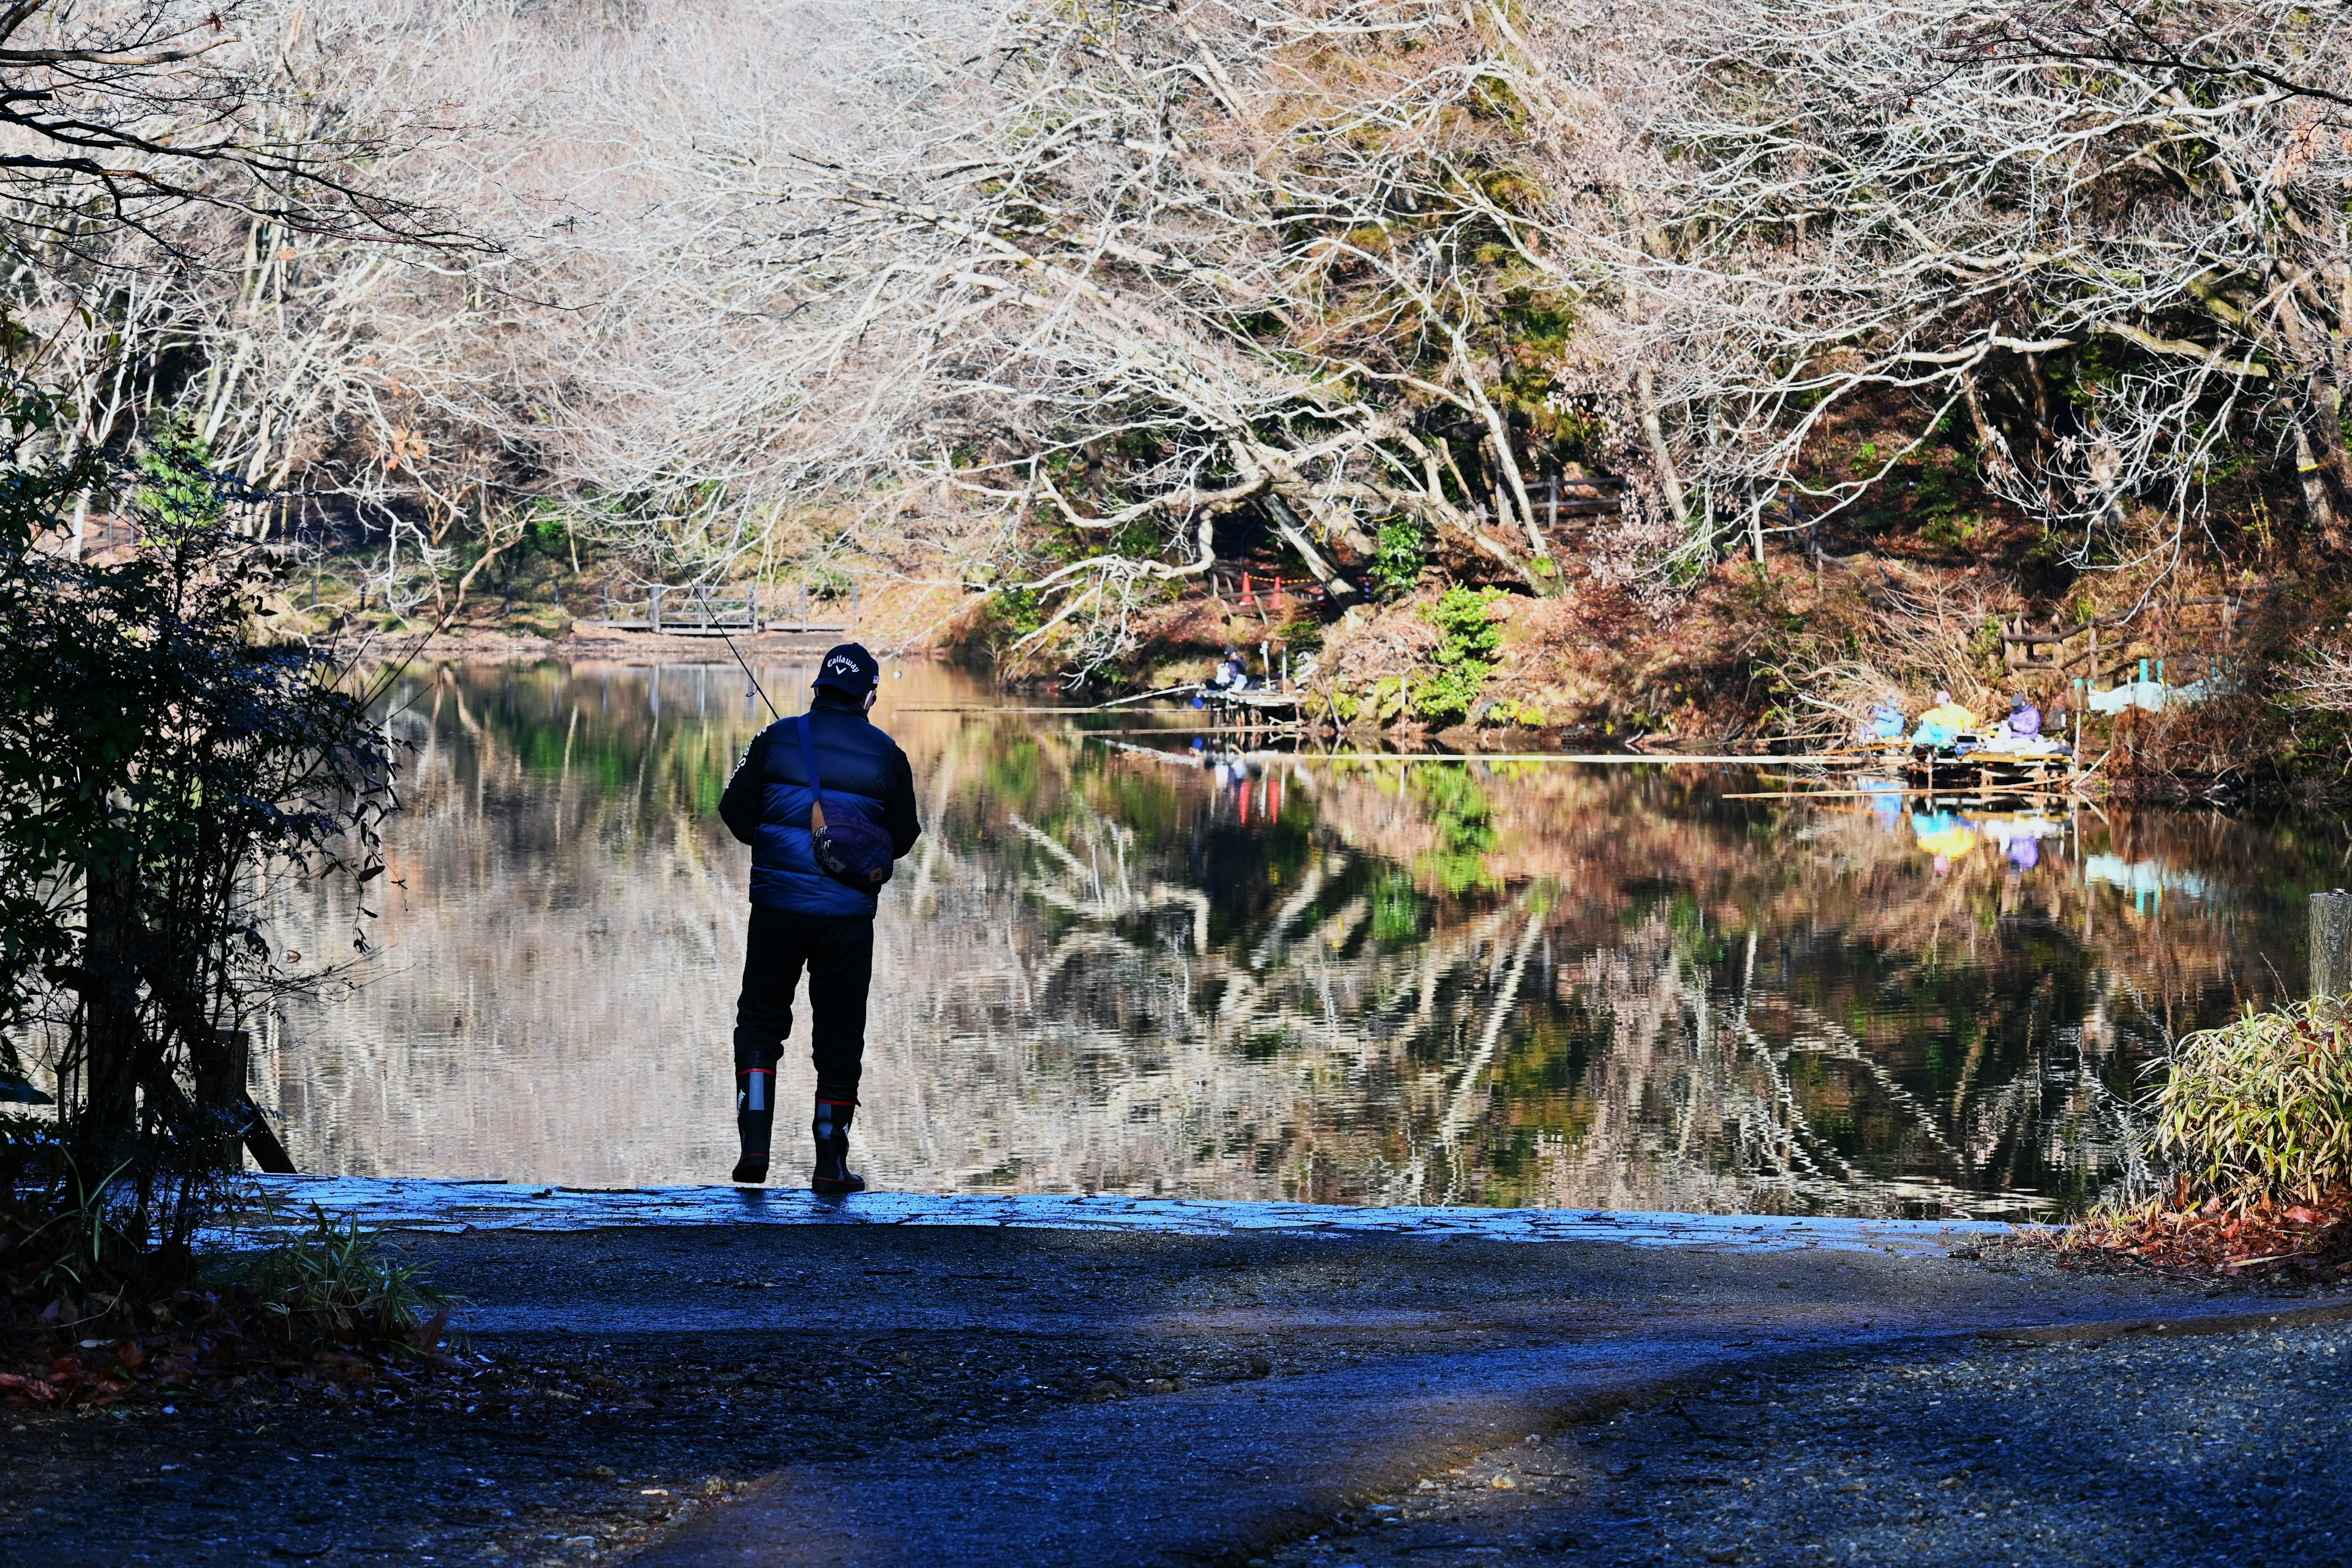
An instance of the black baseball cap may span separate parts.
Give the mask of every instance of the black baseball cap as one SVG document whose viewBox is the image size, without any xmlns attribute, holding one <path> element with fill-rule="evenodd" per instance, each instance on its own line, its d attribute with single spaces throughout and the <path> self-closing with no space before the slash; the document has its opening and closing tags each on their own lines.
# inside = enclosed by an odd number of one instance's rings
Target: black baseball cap
<svg viewBox="0 0 2352 1568">
<path fill-rule="evenodd" d="M 878 684 L 879 666 L 875 658 L 861 644 L 846 643 L 832 647 L 824 657 L 813 685 L 860 698 Z"/>
</svg>

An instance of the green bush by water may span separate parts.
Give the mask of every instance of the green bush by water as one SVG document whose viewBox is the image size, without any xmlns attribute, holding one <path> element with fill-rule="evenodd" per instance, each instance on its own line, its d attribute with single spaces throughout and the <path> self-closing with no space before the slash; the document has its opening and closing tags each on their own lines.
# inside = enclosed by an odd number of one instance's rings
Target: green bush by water
<svg viewBox="0 0 2352 1568">
<path fill-rule="evenodd" d="M 1436 672 L 1412 688 L 1412 704 L 1420 717 L 1434 721 L 1459 721 L 1468 715 L 1496 668 L 1494 657 L 1500 645 L 1500 628 L 1491 620 L 1491 605 L 1504 595 L 1494 587 L 1475 589 L 1456 585 L 1422 612 L 1441 637 L 1435 658 Z"/>
<path fill-rule="evenodd" d="M 2155 1145 L 2203 1194 L 2238 1203 L 2321 1201 L 2352 1184 L 2352 1000 L 2326 998 L 2245 1016 L 2222 1026 L 2183 1037 L 2171 1057 L 2168 1075 L 2156 1093 Z"/>
</svg>

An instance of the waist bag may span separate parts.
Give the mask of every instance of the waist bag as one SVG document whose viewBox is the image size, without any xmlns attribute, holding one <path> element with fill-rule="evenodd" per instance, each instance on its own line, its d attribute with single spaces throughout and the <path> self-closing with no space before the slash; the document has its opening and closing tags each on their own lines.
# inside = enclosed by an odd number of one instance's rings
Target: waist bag
<svg viewBox="0 0 2352 1568">
<path fill-rule="evenodd" d="M 805 777 L 812 794 L 811 829 L 814 857 L 820 869 L 835 879 L 862 891 L 870 891 L 889 880 L 896 867 L 892 841 L 886 831 L 855 816 L 829 825 L 822 809 L 818 763 L 808 716 L 802 715 L 797 725 Z"/>
</svg>

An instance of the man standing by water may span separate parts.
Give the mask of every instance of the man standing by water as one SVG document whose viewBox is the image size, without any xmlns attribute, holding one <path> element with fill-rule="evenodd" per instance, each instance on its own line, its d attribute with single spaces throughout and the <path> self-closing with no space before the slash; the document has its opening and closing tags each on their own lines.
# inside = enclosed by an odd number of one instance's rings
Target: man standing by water
<svg viewBox="0 0 2352 1568">
<path fill-rule="evenodd" d="M 861 645 L 844 643 L 825 654 L 806 715 L 777 721 L 753 741 L 723 795 L 719 810 L 730 833 L 754 849 L 745 963 L 734 1036 L 740 1159 L 731 1175 L 736 1183 L 761 1184 L 768 1173 L 778 1062 L 792 1024 L 792 1000 L 803 969 L 808 972 L 815 1083 L 814 1190 L 823 1194 L 861 1192 L 866 1184 L 847 1168 L 848 1131 L 857 1100 L 878 889 L 920 834 L 910 766 L 901 749 L 865 718 L 877 696 L 878 664 Z"/>
</svg>

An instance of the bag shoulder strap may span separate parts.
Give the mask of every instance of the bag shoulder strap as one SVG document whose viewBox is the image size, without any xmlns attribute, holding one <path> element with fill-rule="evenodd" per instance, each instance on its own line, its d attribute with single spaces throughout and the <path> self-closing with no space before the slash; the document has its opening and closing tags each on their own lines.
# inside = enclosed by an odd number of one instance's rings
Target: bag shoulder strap
<svg viewBox="0 0 2352 1568">
<path fill-rule="evenodd" d="M 826 826 L 821 805 L 821 776 L 815 751 L 810 717 L 804 713 L 797 720 L 798 735 L 805 779 L 812 795 L 810 829 L 813 835 L 823 830 Z"/>
</svg>

